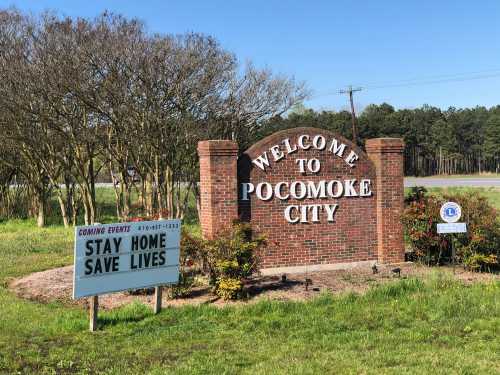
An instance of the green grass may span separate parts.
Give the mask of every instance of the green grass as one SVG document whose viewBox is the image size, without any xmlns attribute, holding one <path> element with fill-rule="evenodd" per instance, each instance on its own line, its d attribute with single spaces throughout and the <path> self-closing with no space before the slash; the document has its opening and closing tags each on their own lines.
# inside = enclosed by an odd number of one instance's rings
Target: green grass
<svg viewBox="0 0 500 375">
<path fill-rule="evenodd" d="M 428 179 L 439 178 L 439 179 L 446 178 L 451 178 L 449 179 L 457 178 L 464 179 L 464 178 L 468 179 L 483 178 L 500 178 L 500 174 L 499 173 L 487 172 L 483 172 L 485 173 L 469 174 L 457 174 L 451 175 L 445 174 L 428 176 L 424 177 L 408 176 L 406 177 L 413 178 L 424 178 Z"/>
<path fill-rule="evenodd" d="M 500 210 L 500 188 L 496 187 L 482 188 L 460 187 L 450 187 L 446 188 L 429 188 L 430 193 L 436 193 L 440 194 L 447 193 L 451 194 L 455 193 L 470 194 L 474 194 L 478 193 L 484 195 L 493 206 Z"/>
<path fill-rule="evenodd" d="M 464 194 L 479 194 L 484 195 L 493 206 L 500 210 L 500 187 L 475 188 L 477 187 L 458 187 L 436 188 L 430 187 L 426 188 L 429 193 L 442 194 L 453 194 L 457 193 Z M 406 188 L 405 191 L 407 194 L 410 190 L 410 188 Z"/>
<path fill-rule="evenodd" d="M 72 263 L 73 230 L 54 225 L 39 230 L 30 220 L 0 222 L 0 373 L 53 374 L 77 373 L 126 374 L 161 374 L 168 373 L 191 374 L 267 374 L 271 373 L 298 374 L 340 373 L 344 374 L 375 373 L 491 374 L 500 372 L 500 282 L 465 286 L 438 272 L 429 280 L 405 279 L 374 288 L 362 296 L 352 294 L 337 296 L 323 294 L 311 302 L 277 302 L 263 301 L 256 304 L 219 309 L 211 306 L 170 308 L 155 316 L 147 306 L 136 304 L 100 314 L 100 331 L 89 334 L 87 314 L 82 308 L 66 306 L 60 303 L 43 304 L 19 299 L 5 288 L 9 278 Z"/>
</svg>

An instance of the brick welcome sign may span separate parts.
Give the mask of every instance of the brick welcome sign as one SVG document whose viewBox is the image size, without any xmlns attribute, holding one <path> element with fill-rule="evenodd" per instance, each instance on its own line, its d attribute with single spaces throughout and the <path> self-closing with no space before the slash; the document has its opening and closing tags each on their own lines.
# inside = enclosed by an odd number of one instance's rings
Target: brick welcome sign
<svg viewBox="0 0 500 375">
<path fill-rule="evenodd" d="M 277 268 L 284 271 L 307 266 L 311 269 L 326 269 L 366 262 L 394 263 L 404 261 L 403 230 L 401 220 L 403 205 L 403 143 L 401 139 L 389 138 L 369 139 L 366 143 L 367 154 L 345 138 L 325 130 L 305 127 L 280 131 L 255 144 L 239 156 L 237 143 L 230 141 L 201 141 L 198 146 L 200 161 L 201 219 L 203 236 L 213 238 L 218 232 L 227 228 L 237 219 L 251 223 L 253 229 L 267 238 L 268 244 L 262 262 L 263 269 L 273 270 Z"/>
</svg>

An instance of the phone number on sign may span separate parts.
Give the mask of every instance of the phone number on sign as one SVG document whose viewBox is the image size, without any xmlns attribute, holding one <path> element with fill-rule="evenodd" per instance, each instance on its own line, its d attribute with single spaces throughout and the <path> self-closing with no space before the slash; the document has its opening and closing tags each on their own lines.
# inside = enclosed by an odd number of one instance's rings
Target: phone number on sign
<svg viewBox="0 0 500 375">
<path fill-rule="evenodd" d="M 161 223 L 157 224 L 139 225 L 137 229 L 139 231 L 151 231 L 165 229 L 175 229 L 179 228 L 179 224 L 177 223 Z"/>
</svg>

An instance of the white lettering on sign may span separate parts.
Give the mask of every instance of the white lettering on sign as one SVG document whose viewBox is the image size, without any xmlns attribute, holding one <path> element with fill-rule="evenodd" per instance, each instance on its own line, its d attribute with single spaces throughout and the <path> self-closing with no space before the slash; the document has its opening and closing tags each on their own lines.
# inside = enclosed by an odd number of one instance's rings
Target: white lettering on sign
<svg viewBox="0 0 500 375">
<path fill-rule="evenodd" d="M 254 184 L 247 182 L 241 184 L 241 201 L 249 201 L 253 193 L 258 200 L 269 201 L 274 198 L 284 201 L 291 199 L 301 201 L 307 199 L 337 199 L 343 197 L 369 197 L 373 195 L 370 179 L 345 179 L 347 180 L 294 181 L 290 182 L 282 181 L 273 185 L 267 181 Z M 295 143 L 288 138 L 273 146 L 251 161 L 255 166 L 264 171 L 268 168 L 272 168 L 271 162 L 279 162 L 299 149 L 306 150 L 325 150 L 335 156 L 341 158 L 349 167 L 353 168 L 359 159 L 359 155 L 353 150 L 349 151 L 345 157 L 347 145 L 334 138 L 328 140 L 322 135 L 312 136 L 305 134 L 298 136 Z M 333 222 L 339 204 L 317 203 L 315 204 L 291 204 L 285 207 L 283 212 L 285 220 L 290 223 L 316 223 L 321 221 L 320 216 L 326 217 L 326 222 Z M 298 172 L 303 175 L 316 174 L 322 169 L 320 159 L 314 158 L 296 158 L 295 162 Z M 268 150 L 272 157 L 271 161 L 268 155 Z"/>
<path fill-rule="evenodd" d="M 256 159 L 253 160 L 253 163 L 257 165 L 260 169 L 265 170 L 266 165 L 268 167 L 270 166 L 267 154 L 267 152 L 264 152 L 263 154 Z"/>
<path fill-rule="evenodd" d="M 314 148 L 318 150 L 322 150 L 325 148 L 326 144 L 326 139 L 321 135 L 317 135 L 313 138 L 313 142 L 312 143 Z"/>
<path fill-rule="evenodd" d="M 180 231 L 180 220 L 162 220 L 158 221 L 137 222 L 77 227 L 75 231 L 75 248 L 73 297 L 78 298 L 131 289 L 142 288 L 174 283 L 178 283 L 179 269 Z"/>
<path fill-rule="evenodd" d="M 358 194 L 362 197 L 367 197 L 372 195 L 371 186 L 371 181 L 368 179 L 364 179 L 360 181 L 360 194 Z"/>
<path fill-rule="evenodd" d="M 279 145 L 275 145 L 270 148 L 270 150 L 273 156 L 275 162 L 280 160 L 286 155 L 280 150 L 280 146 Z"/>
<path fill-rule="evenodd" d="M 256 196 L 260 199 L 264 201 L 270 200 L 273 196 L 273 192 L 272 187 L 270 183 L 265 182 L 257 185 L 256 192 Z M 265 195 L 263 195 L 263 189 L 265 186 Z"/>
<path fill-rule="evenodd" d="M 344 196 L 349 197 L 354 197 L 358 196 L 354 184 L 355 186 L 356 180 L 354 179 L 352 180 L 345 180 L 344 183 Z"/>
<path fill-rule="evenodd" d="M 326 198 L 326 181 L 323 180 L 316 183 L 312 181 L 308 181 L 307 186 L 307 192 L 308 192 L 307 196 L 313 198 L 313 199 L 322 198 Z"/>
<path fill-rule="evenodd" d="M 299 222 L 303 223 L 312 222 L 320 222 L 320 213 L 322 212 L 326 213 L 327 221 L 330 222 L 334 222 L 334 215 L 338 206 L 337 204 L 311 204 L 309 205 L 290 205 L 285 208 L 284 213 L 285 220 L 286 220 L 290 223 L 295 223 Z"/>
<path fill-rule="evenodd" d="M 300 220 L 299 217 L 296 217 L 292 218 L 292 210 L 296 210 L 298 213 L 299 207 L 298 205 L 290 205 L 286 207 L 284 211 L 284 216 L 287 221 L 291 223 L 295 223 L 299 221 Z"/>
<path fill-rule="evenodd" d="M 251 183 L 241 183 L 242 200 L 247 202 L 254 191 L 258 199 L 266 201 L 275 197 L 281 200 L 288 200 L 290 197 L 299 200 L 306 198 L 311 199 L 325 198 L 356 197 L 367 197 L 372 195 L 371 186 L 371 180 L 367 179 L 362 179 L 358 186 L 356 178 L 351 180 L 311 181 L 294 181 L 290 183 L 285 181 L 278 182 L 274 186 L 268 182 L 257 183 L 256 187 Z"/>
<path fill-rule="evenodd" d="M 358 155 L 353 151 L 351 150 L 349 154 L 345 160 L 347 164 L 351 167 L 354 167 L 354 163 L 359 159 Z"/>
<path fill-rule="evenodd" d="M 274 162 L 278 162 L 285 158 L 286 156 L 295 152 L 299 149 L 306 150 L 313 149 L 320 150 L 324 150 L 329 143 L 328 151 L 339 158 L 343 158 L 346 147 L 346 145 L 333 138 L 331 140 L 327 140 L 323 135 L 316 135 L 311 139 L 309 135 L 306 134 L 298 136 L 296 143 L 291 143 L 290 139 L 286 138 L 278 144 L 268 148 L 273 158 Z M 271 166 L 267 150 L 263 153 L 251 161 L 260 169 L 264 171 Z M 350 150 L 349 154 L 345 157 L 344 162 L 351 167 L 355 167 L 355 163 L 360 158 L 354 150 Z M 301 173 L 305 173 L 305 165 L 308 163 L 305 161 L 300 164 Z M 319 167 L 313 167 L 318 169 L 314 173 L 319 172 Z M 299 160 L 306 160 L 304 159 L 296 159 Z"/>
<path fill-rule="evenodd" d="M 283 145 L 284 143 L 286 149 L 286 153 L 289 154 L 293 153 L 298 150 L 297 146 L 295 144 L 293 148 L 292 147 L 290 144 L 290 140 L 288 139 L 284 139 L 283 141 Z"/>
<path fill-rule="evenodd" d="M 241 183 L 241 197 L 242 201 L 248 201 L 254 192 L 257 199 L 268 201 L 274 197 L 280 200 L 285 201 L 291 198 L 298 200 L 311 199 L 326 199 L 346 197 L 367 197 L 372 196 L 371 184 L 371 180 L 367 179 L 360 180 L 358 185 L 356 178 L 347 180 L 315 181 L 294 181 L 292 182 L 280 181 L 273 186 L 270 182 L 263 182 L 259 183 L 255 186 L 251 183 Z M 308 205 L 290 205 L 285 207 L 284 214 L 285 219 L 290 223 L 305 222 L 319 222 L 319 216 L 322 212 L 327 218 L 327 222 L 334 222 L 334 216 L 339 204 L 310 204 Z"/>
<path fill-rule="evenodd" d="M 305 165 L 307 161 L 307 159 L 297 159 L 294 161 L 298 164 L 299 168 L 299 172 L 303 174 L 305 173 Z"/>
<path fill-rule="evenodd" d="M 298 137 L 298 144 L 299 148 L 304 149 L 302 150 L 307 150 L 312 146 L 308 143 L 309 141 L 309 135 L 302 135 Z M 307 143 L 305 143 L 305 140 L 307 140 Z"/>
<path fill-rule="evenodd" d="M 339 145 L 338 141 L 335 139 L 333 139 L 330 146 L 329 151 L 336 155 L 342 158 L 346 145 L 342 143 Z"/>
</svg>

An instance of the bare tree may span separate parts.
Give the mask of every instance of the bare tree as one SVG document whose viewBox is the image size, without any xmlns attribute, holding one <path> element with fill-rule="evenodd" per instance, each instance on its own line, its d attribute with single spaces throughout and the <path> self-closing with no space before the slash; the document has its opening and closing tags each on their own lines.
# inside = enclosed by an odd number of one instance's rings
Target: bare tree
<svg viewBox="0 0 500 375">
<path fill-rule="evenodd" d="M 250 63 L 242 75 L 236 57 L 224 49 L 211 37 L 194 33 L 176 36 L 149 35 L 141 22 L 106 13 L 93 20 L 60 18 L 47 13 L 34 21 L 13 10 L 0 13 L 0 71 L 7 79 L 0 87 L 1 100 L 6 109 L 1 122 L 13 145 L 18 148 L 23 159 L 22 172 L 35 198 L 41 223 L 49 192 L 53 192 L 58 200 L 64 224 L 76 223 L 77 203 L 76 195 L 80 195 L 85 212 L 85 224 L 92 224 L 97 218 L 95 183 L 96 176 L 104 167 L 109 170 L 114 183 L 117 215 L 124 221 L 134 212 L 171 218 L 184 218 L 191 193 L 198 197 L 198 161 L 196 146 L 199 140 L 211 138 L 233 139 L 245 147 L 262 122 L 272 116 L 283 113 L 307 95 L 303 85 L 295 83 L 293 79 L 273 75 L 269 70 L 257 70 Z M 139 200 L 133 204 L 132 194 L 136 190 Z"/>
</svg>

